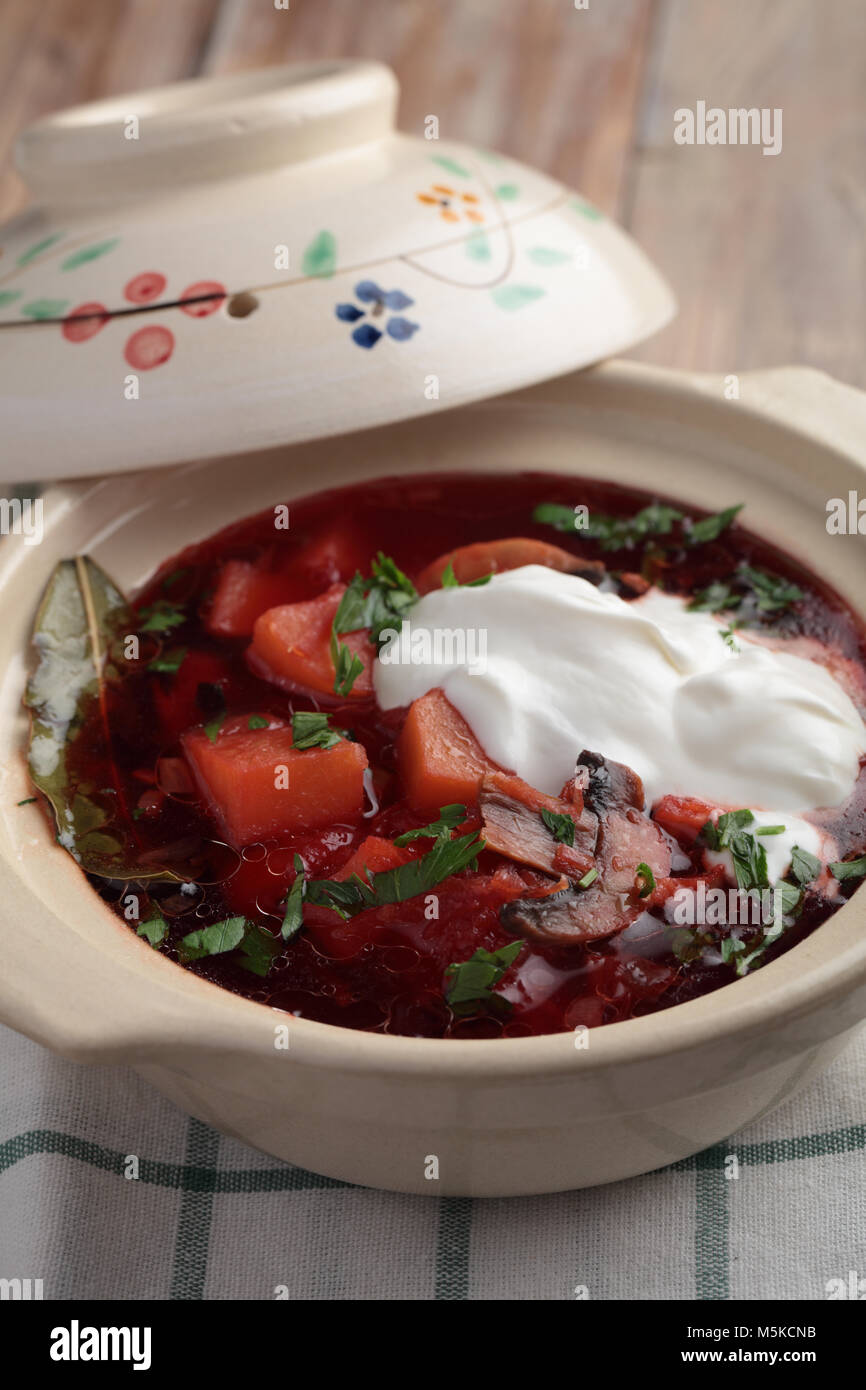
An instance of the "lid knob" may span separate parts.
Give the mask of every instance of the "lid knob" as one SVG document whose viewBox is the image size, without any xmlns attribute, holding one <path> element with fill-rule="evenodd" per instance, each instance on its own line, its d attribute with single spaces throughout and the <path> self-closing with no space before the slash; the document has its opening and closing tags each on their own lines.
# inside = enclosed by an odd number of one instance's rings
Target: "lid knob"
<svg viewBox="0 0 866 1390">
<path fill-rule="evenodd" d="M 398 87 L 392 70 L 377 62 L 345 61 L 291 64 L 217 78 L 191 80 L 69 108 L 35 122 L 23 132 L 16 144 L 16 161 L 33 194 L 46 203 L 80 203 L 127 195 L 142 195 L 194 181 L 209 180 L 299 162 L 382 138 L 393 129 Z"/>
</svg>

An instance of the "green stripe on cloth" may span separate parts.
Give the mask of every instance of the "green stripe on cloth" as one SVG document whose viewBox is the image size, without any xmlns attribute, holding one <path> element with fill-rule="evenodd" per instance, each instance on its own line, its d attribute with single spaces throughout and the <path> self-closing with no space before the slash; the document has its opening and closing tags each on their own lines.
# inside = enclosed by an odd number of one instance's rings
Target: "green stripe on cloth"
<svg viewBox="0 0 866 1390">
<path fill-rule="evenodd" d="M 183 1191 L 176 1236 L 170 1295 L 171 1300 L 202 1300 L 204 1296 L 213 1202 L 213 1191 L 209 1178 L 217 1162 L 220 1139 L 218 1133 L 191 1117 L 188 1125 Z"/>
<path fill-rule="evenodd" d="M 434 1300 L 468 1300 L 469 1274 L 469 1262 L 473 1204 L 471 1198 L 440 1197 L 439 1202 L 439 1218 L 435 1259 L 435 1277 Z"/>
<path fill-rule="evenodd" d="M 196 1190 L 215 1193 L 251 1194 L 331 1188 L 350 1188 L 350 1184 L 286 1164 L 278 1168 L 218 1170 L 195 1165 Z M 101 1171 L 114 1173 L 123 1179 L 123 1166 L 127 1155 L 61 1131 L 31 1129 L 0 1144 L 0 1174 L 26 1158 L 47 1154 L 56 1154 L 83 1162 Z M 183 1189 L 188 1184 L 187 1166 L 141 1158 L 138 1181 L 159 1187 Z"/>
<path fill-rule="evenodd" d="M 702 1300 L 723 1300 L 730 1298 L 729 1275 L 729 1180 L 725 1177 L 724 1166 L 728 1148 L 723 1145 L 717 1145 L 705 1152 L 711 1160 L 695 1169 L 695 1296 Z"/>
<path fill-rule="evenodd" d="M 736 1136 L 671 1165 L 670 1169 L 681 1171 L 719 1166 L 722 1147 L 726 1153 L 735 1153 L 741 1164 L 757 1165 L 836 1155 L 855 1151 L 866 1147 L 866 1125 L 859 1124 L 837 1130 L 785 1139 L 781 1139 L 741 1145 L 737 1145 Z"/>
<path fill-rule="evenodd" d="M 861 1124 L 833 1131 L 737 1146 L 735 1138 L 655 1171 L 659 1173 L 719 1167 L 721 1148 L 735 1152 L 741 1164 L 767 1164 L 843 1154 L 866 1148 L 866 1125 Z M 34 1129 L 16 1135 L 0 1144 L 0 1174 L 25 1158 L 52 1153 L 85 1162 L 98 1169 L 122 1175 L 126 1155 L 63 1131 Z M 328 1188 L 350 1188 L 352 1184 L 285 1164 L 271 1169 L 209 1169 L 196 1165 L 200 1189 L 220 1193 L 248 1194 Z M 187 1166 L 141 1158 L 139 1180 L 157 1186 L 183 1189 L 187 1184 Z"/>
</svg>

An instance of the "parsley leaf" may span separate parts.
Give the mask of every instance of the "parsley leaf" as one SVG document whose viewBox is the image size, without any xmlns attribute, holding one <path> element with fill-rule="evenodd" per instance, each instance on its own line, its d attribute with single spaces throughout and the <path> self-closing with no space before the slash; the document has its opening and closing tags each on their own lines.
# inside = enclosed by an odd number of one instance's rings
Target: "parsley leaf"
<svg viewBox="0 0 866 1390">
<path fill-rule="evenodd" d="M 394 840 L 394 844 L 399 847 L 403 847 L 420 838 L 438 838 L 445 833 L 449 833 L 453 830 L 466 818 L 467 810 L 466 806 L 460 803 L 453 803 L 440 808 L 439 817 L 434 821 L 424 826 L 407 831 Z"/>
<path fill-rule="evenodd" d="M 540 812 L 543 823 L 551 833 L 555 841 L 573 847 L 575 836 L 575 825 L 573 819 L 567 815 L 551 811 L 544 807 Z"/>
<path fill-rule="evenodd" d="M 821 872 L 821 862 L 817 857 L 795 845 L 792 850 L 792 858 L 791 871 L 798 884 L 805 885 L 815 880 Z"/>
<path fill-rule="evenodd" d="M 244 937 L 246 928 L 246 919 L 242 916 L 236 916 L 189 933 L 182 938 L 179 944 L 179 953 L 186 962 L 195 961 L 205 957 L 232 951 L 239 946 Z"/>
<path fill-rule="evenodd" d="M 294 714 L 292 718 L 293 747 L 297 749 L 307 749 L 316 747 L 331 748 L 347 737 L 347 731 L 339 728 L 330 729 L 330 715 L 326 713 L 302 711 Z"/>
<path fill-rule="evenodd" d="M 454 840 L 447 838 L 447 832 L 437 837 L 431 850 L 420 858 L 398 867 L 368 875 L 367 883 L 356 875 L 346 881 L 326 880 L 313 880 L 306 883 L 306 901 L 329 908 L 346 918 L 372 907 L 401 902 L 423 894 L 445 879 L 459 872 L 475 861 L 485 843 L 472 832 Z"/>
<path fill-rule="evenodd" d="M 706 611 L 716 613 L 724 612 L 736 606 L 740 601 L 740 595 L 735 595 L 729 584 L 719 581 L 715 581 L 704 589 L 695 593 L 688 605 L 689 611 Z"/>
<path fill-rule="evenodd" d="M 489 583 L 493 576 L 492 572 L 472 580 L 458 581 L 451 561 L 449 561 L 441 573 L 441 588 L 466 587 L 480 587 Z"/>
<path fill-rule="evenodd" d="M 248 722 L 248 730 L 257 730 L 264 729 L 269 727 L 269 720 L 259 715 L 254 715 L 249 717 Z"/>
<path fill-rule="evenodd" d="M 639 896 L 641 899 L 648 897 L 655 887 L 655 880 L 653 872 L 649 865 L 645 862 L 641 861 L 638 865 L 635 874 L 636 882 L 639 888 Z"/>
<path fill-rule="evenodd" d="M 716 514 L 694 521 L 675 508 L 655 501 L 631 517 L 619 517 L 592 512 L 586 520 L 579 520 L 574 508 L 560 504 L 546 503 L 538 504 L 532 514 L 533 521 L 551 526 L 558 531 L 579 533 L 587 539 L 598 541 L 603 550 L 632 549 L 647 538 L 671 535 L 675 524 L 682 523 L 681 539 L 677 543 L 688 547 L 695 546 L 717 539 L 736 517 L 743 504 L 730 507 Z"/>
<path fill-rule="evenodd" d="M 803 591 L 795 584 L 781 577 L 742 562 L 727 582 L 715 581 L 692 597 L 688 607 L 692 611 L 729 612 L 737 609 L 739 626 L 749 621 L 783 613 L 793 604 L 804 597 Z"/>
<path fill-rule="evenodd" d="M 188 649 L 184 647 L 177 647 L 163 652 L 149 662 L 147 669 L 152 672 L 164 674 L 176 674 L 187 654 Z"/>
<path fill-rule="evenodd" d="M 274 936 L 268 931 L 252 922 L 247 922 L 244 936 L 240 944 L 241 959 L 237 962 L 242 968 L 260 977 L 267 976 L 274 958 L 280 954 L 281 948 L 280 938 Z"/>
<path fill-rule="evenodd" d="M 795 584 L 780 577 L 742 563 L 738 568 L 737 574 L 750 588 L 756 600 L 758 608 L 761 612 L 780 612 L 804 597 L 803 591 Z"/>
<path fill-rule="evenodd" d="M 137 928 L 136 934 L 146 939 L 151 946 L 155 948 L 159 946 L 165 938 L 168 931 L 168 927 L 166 921 L 155 909 L 153 913 L 147 920 L 141 922 Z"/>
<path fill-rule="evenodd" d="M 737 504 L 695 522 L 687 519 L 686 526 L 686 543 L 690 545 L 699 545 L 715 540 L 730 526 L 742 509 L 744 504 Z"/>
<path fill-rule="evenodd" d="M 493 993 L 493 988 L 502 978 L 507 970 L 511 966 L 525 943 L 521 941 L 515 941 L 492 952 L 479 947 L 468 961 L 450 964 L 445 971 L 446 991 L 446 1000 L 454 1013 L 460 1015 L 473 1013 L 481 1006 L 489 1006 L 508 1011 L 512 1007 L 509 1001 Z"/>
<path fill-rule="evenodd" d="M 731 840 L 734 834 L 745 826 L 754 823 L 754 816 L 751 810 L 742 809 L 720 815 L 716 824 L 709 820 L 704 825 L 700 833 L 700 837 L 709 849 L 717 851 L 730 847 Z"/>
<path fill-rule="evenodd" d="M 296 876 L 287 897 L 283 922 L 281 928 L 281 935 L 284 940 L 289 940 L 298 932 L 303 924 L 303 902 L 305 894 L 305 876 L 303 862 L 299 854 L 295 854 L 294 861 Z"/>
<path fill-rule="evenodd" d="M 837 861 L 829 865 L 830 871 L 839 882 L 866 876 L 866 854 L 858 858 L 846 861 Z"/>
<path fill-rule="evenodd" d="M 727 849 L 730 853 L 738 887 L 744 889 L 769 887 L 766 851 L 763 845 L 759 844 L 754 834 L 745 831 L 743 827 L 754 824 L 754 815 L 750 809 L 742 809 L 722 814 L 715 825 L 707 820 L 700 833 L 700 837 L 707 847 L 717 852 Z"/>
<path fill-rule="evenodd" d="M 393 560 L 379 551 L 371 566 L 371 578 L 365 579 L 357 572 L 345 591 L 334 617 L 331 636 L 331 654 L 335 672 L 334 690 L 338 695 L 348 695 L 363 666 L 362 661 L 338 640 L 340 634 L 370 628 L 370 642 L 378 648 L 383 644 L 383 632 L 390 629 L 399 629 L 408 611 L 419 597 L 414 585 Z"/>
<path fill-rule="evenodd" d="M 346 696 L 350 694 L 355 681 L 364 669 L 362 660 L 344 644 L 339 642 L 336 633 L 332 631 L 331 642 L 331 656 L 335 671 L 334 692 L 342 696 Z"/>
<path fill-rule="evenodd" d="M 226 716 L 225 709 L 223 712 L 215 716 L 204 725 L 204 730 L 210 743 L 216 743 L 220 729 L 225 721 Z"/>
<path fill-rule="evenodd" d="M 139 618 L 144 619 L 138 630 L 142 632 L 167 632 L 178 626 L 182 625 L 186 620 L 186 613 L 180 608 L 165 600 L 158 600 L 138 614 Z"/>
</svg>

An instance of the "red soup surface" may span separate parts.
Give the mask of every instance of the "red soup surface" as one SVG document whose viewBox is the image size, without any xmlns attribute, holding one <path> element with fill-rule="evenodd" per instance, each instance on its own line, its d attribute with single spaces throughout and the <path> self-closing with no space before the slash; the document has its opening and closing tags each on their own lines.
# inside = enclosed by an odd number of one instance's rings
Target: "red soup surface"
<svg viewBox="0 0 866 1390">
<path fill-rule="evenodd" d="M 770 576 L 782 598 L 769 608 L 740 586 L 738 618 L 783 639 L 809 638 L 861 671 L 866 665 L 864 633 L 844 603 L 797 560 L 760 541 L 729 518 L 695 532 L 701 512 L 635 491 L 581 478 L 526 473 L 390 478 L 307 497 L 284 508 L 244 520 L 166 562 L 134 602 L 154 654 L 111 681 L 102 707 L 95 701 L 73 750 L 74 775 L 87 784 L 142 868 L 168 867 L 174 880 L 91 881 L 123 920 L 167 956 L 229 990 L 298 1016 L 357 1029 L 434 1037 L 517 1037 L 599 1025 L 653 1012 L 716 990 L 748 968 L 761 967 L 815 930 L 859 886 L 858 872 L 804 883 L 789 878 L 792 912 L 774 939 L 758 927 L 727 948 L 728 924 L 673 931 L 665 906 L 679 887 L 719 887 L 724 874 L 704 859 L 706 806 L 679 796 L 643 808 L 629 771 L 589 754 L 559 797 L 543 796 L 489 758 L 481 741 L 438 689 L 405 708 L 384 712 L 376 704 L 372 679 L 381 601 L 393 627 L 419 592 L 531 563 L 582 574 L 632 602 L 650 584 L 689 597 L 751 570 Z M 856 861 L 866 847 L 866 777 L 862 772 L 850 802 L 824 818 L 841 860 Z M 564 531 L 534 517 L 538 504 L 588 508 L 592 526 Z M 548 900 L 577 904 L 564 930 Z M 139 903 L 138 920 L 128 921 L 130 893 Z M 404 837 L 434 822 L 426 836 Z"/>
</svg>

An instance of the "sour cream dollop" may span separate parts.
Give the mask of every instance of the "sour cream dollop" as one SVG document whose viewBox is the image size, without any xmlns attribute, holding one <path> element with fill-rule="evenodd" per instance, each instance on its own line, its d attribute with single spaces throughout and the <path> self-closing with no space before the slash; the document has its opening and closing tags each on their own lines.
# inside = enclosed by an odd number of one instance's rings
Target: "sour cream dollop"
<svg viewBox="0 0 866 1390">
<path fill-rule="evenodd" d="M 866 727 L 849 696 L 826 668 L 810 660 L 766 647 L 737 631 L 733 648 L 722 638 L 722 624 L 710 614 L 688 610 L 684 601 L 654 589 L 630 603 L 581 579 L 539 566 L 528 566 L 495 576 L 486 586 L 439 589 L 424 596 L 412 610 L 400 636 L 384 646 L 373 674 L 377 699 L 383 709 L 406 705 L 438 686 L 466 720 L 489 756 L 544 792 L 556 794 L 572 774 L 577 754 L 585 747 L 632 767 L 642 778 L 649 804 L 664 794 L 692 796 L 719 807 L 782 808 L 788 815 L 842 804 L 852 792 L 866 745 Z"/>
</svg>

